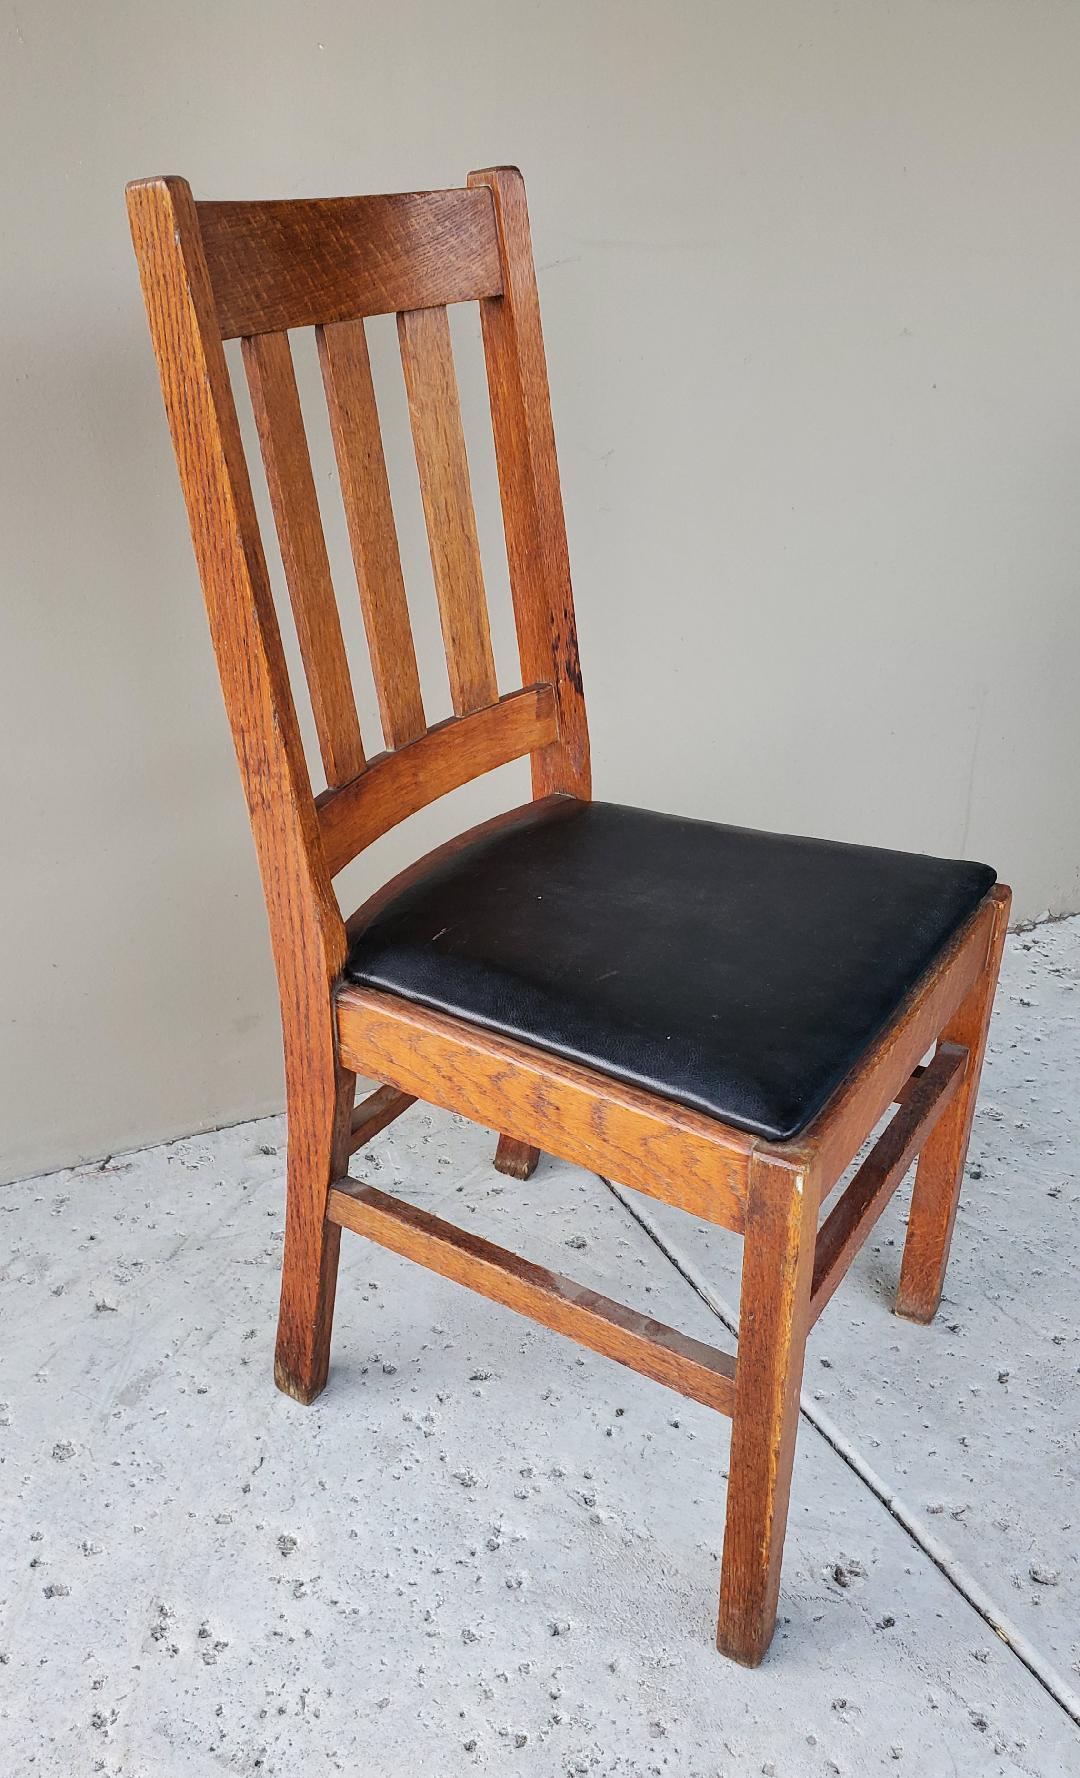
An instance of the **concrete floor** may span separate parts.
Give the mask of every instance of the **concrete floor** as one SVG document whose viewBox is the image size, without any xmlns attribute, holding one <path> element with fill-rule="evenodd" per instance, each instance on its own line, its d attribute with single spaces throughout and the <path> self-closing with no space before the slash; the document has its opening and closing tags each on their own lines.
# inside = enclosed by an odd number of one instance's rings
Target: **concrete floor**
<svg viewBox="0 0 1080 1778">
<path fill-rule="evenodd" d="M 0 1273 L 0 1775 L 132 1778 L 509 1773 L 734 1778 L 749 1775 L 1074 1775 L 1080 1772 L 1080 1624 L 1077 1265 L 1080 1242 L 1080 919 L 1011 938 L 944 1306 L 930 1330 L 889 1316 L 903 1221 L 902 1202 L 889 1210 L 811 1340 L 778 1634 L 766 1666 L 751 1674 L 722 1661 L 712 1648 L 728 1422 L 348 1235 L 344 1238 L 331 1385 L 308 1411 L 274 1392 L 269 1374 L 280 1252 L 283 1122 L 272 1119 L 3 1188 L 6 1263 Z M 353 1170 L 717 1344 L 738 1295 L 737 1242 L 550 1159 L 524 1187 L 493 1173 L 489 1135 L 418 1107 L 354 1161 Z"/>
</svg>

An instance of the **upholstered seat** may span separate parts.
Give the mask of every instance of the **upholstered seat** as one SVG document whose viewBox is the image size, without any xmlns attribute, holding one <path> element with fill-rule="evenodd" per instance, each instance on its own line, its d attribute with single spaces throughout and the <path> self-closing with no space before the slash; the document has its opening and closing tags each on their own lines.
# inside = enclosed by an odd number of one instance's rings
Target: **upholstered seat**
<svg viewBox="0 0 1080 1778">
<path fill-rule="evenodd" d="M 805 1126 L 853 1067 L 934 957 L 991 888 L 996 874 L 984 865 L 762 832 L 562 797 L 538 804 L 444 857 L 388 901 L 351 947 L 345 974 L 354 982 L 379 987 L 582 1063 L 772 1139 L 787 1139 Z"/>
</svg>

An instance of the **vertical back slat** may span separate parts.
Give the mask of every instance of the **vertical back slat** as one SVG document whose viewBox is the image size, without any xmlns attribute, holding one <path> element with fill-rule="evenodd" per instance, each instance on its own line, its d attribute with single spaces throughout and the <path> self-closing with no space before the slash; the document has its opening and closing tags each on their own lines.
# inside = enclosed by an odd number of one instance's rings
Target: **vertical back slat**
<svg viewBox="0 0 1080 1778">
<path fill-rule="evenodd" d="M 398 330 L 416 456 L 454 710 L 460 716 L 497 701 L 498 690 L 447 312 L 442 306 L 399 312 Z"/>
<path fill-rule="evenodd" d="M 503 296 L 481 299 L 481 314 L 501 498 L 523 683 L 550 681 L 556 691 L 560 741 L 533 755 L 533 788 L 537 797 L 560 791 L 588 799 L 590 792 L 590 756 L 564 518 L 524 183 L 516 168 L 491 168 L 469 174 L 469 187 L 488 186 L 494 202 L 503 277 Z"/>
<path fill-rule="evenodd" d="M 365 758 L 310 460 L 287 333 L 269 333 L 243 339 L 243 356 L 287 582 L 328 785 L 333 788 L 349 781 L 364 769 Z"/>
<path fill-rule="evenodd" d="M 339 321 L 316 330 L 333 439 L 385 743 L 391 750 L 416 739 L 427 730 L 363 321 Z"/>
</svg>

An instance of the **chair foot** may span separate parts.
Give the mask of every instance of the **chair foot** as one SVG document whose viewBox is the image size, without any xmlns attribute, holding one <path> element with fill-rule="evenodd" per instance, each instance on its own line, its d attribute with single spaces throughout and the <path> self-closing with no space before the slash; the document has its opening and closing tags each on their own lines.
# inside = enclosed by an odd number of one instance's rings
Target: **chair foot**
<svg viewBox="0 0 1080 1778">
<path fill-rule="evenodd" d="M 328 1366 L 321 1376 L 306 1380 L 296 1375 L 282 1359 L 275 1358 L 274 1367 L 274 1381 L 277 1388 L 292 1399 L 304 1405 L 310 1405 L 318 1398 L 325 1386 Z"/>
<path fill-rule="evenodd" d="M 297 1236 L 290 1242 L 287 1216 L 286 1241 L 273 1378 L 278 1388 L 295 1400 L 308 1406 L 322 1391 L 327 1381 L 340 1242 L 340 1228 L 325 1222 L 319 1231 Z"/>
<path fill-rule="evenodd" d="M 284 1249 L 274 1374 L 277 1387 L 300 1403 L 311 1404 L 321 1392 L 327 1380 L 340 1242 L 340 1227 L 326 1220 L 326 1206 L 330 1185 L 347 1171 L 355 1076 L 340 1070 L 327 1070 L 327 1078 L 309 1076 L 288 1098 L 287 1190 Z"/>
<path fill-rule="evenodd" d="M 494 1162 L 495 1169 L 506 1175 L 524 1181 L 531 1177 L 537 1166 L 540 1154 L 540 1150 L 506 1135 L 500 1135 Z"/>
<path fill-rule="evenodd" d="M 900 1317 L 927 1326 L 934 1318 L 941 1298 L 964 1170 L 1010 905 L 1009 891 L 995 891 L 995 914 L 985 966 L 940 1038 L 966 1046 L 970 1055 L 963 1084 L 931 1133 L 919 1159 L 894 1310 Z"/>
<path fill-rule="evenodd" d="M 774 1633 L 796 1437 L 815 1252 L 816 1220 L 803 1174 L 763 1155 L 752 1162 L 748 1194 L 727 1508 L 717 1632 L 717 1649 L 743 1666 L 754 1667 L 762 1661 Z"/>
<path fill-rule="evenodd" d="M 894 1307 L 894 1313 L 899 1317 L 917 1325 L 930 1325 L 935 1319 L 940 1300 L 928 1308 L 921 1305 L 909 1307 L 902 1304 L 898 1297 Z"/>
</svg>

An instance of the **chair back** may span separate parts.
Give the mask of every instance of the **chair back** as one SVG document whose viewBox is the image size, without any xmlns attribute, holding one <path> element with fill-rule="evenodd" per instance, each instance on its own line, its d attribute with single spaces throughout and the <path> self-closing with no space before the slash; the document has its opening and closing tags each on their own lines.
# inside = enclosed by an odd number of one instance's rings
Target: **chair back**
<svg viewBox="0 0 1080 1778">
<path fill-rule="evenodd" d="M 213 639 L 277 941 L 340 922 L 330 880 L 369 843 L 432 800 L 509 760 L 531 755 L 534 795 L 589 795 L 589 753 L 562 506 L 524 186 L 515 168 L 474 172 L 463 189 L 384 196 L 268 202 L 197 202 L 179 177 L 135 182 L 126 191 L 131 228 Z M 394 311 L 454 715 L 432 727 L 425 714 L 364 325 L 365 318 Z M 446 306 L 478 300 L 522 684 L 499 692 Z M 312 326 L 315 332 L 382 733 L 380 749 L 361 733 L 293 366 L 289 332 Z M 239 337 L 279 545 L 320 751 L 326 787 L 316 792 L 305 760 L 223 344 Z"/>
</svg>

